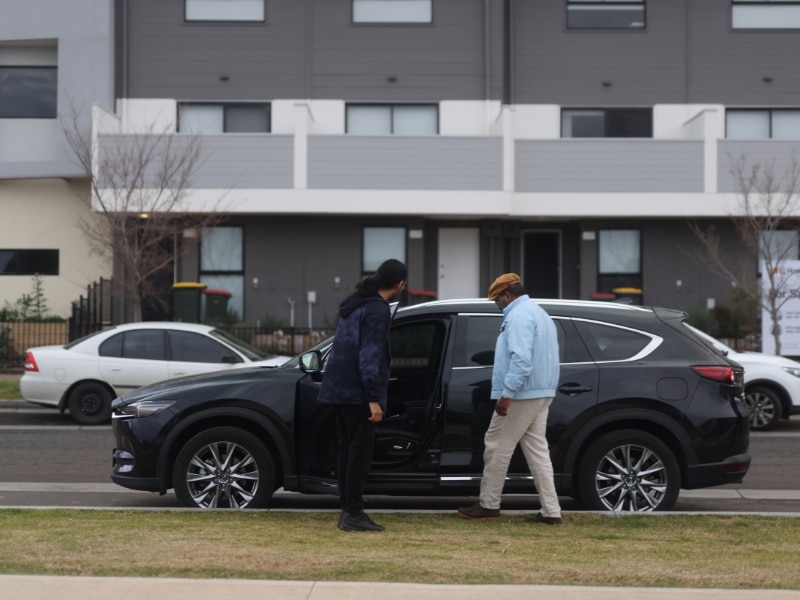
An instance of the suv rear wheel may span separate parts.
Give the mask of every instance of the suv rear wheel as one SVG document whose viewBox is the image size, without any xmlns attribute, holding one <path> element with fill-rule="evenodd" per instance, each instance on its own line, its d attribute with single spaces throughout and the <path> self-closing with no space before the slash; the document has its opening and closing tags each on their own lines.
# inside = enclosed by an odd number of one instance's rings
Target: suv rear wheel
<svg viewBox="0 0 800 600">
<path fill-rule="evenodd" d="M 680 474 L 677 462 L 671 450 L 658 438 L 648 433 L 635 430 L 623 430 L 603 435 L 589 447 L 583 459 L 579 472 L 579 488 L 582 501 L 589 508 L 594 510 L 642 512 L 671 509 L 677 498 L 680 487 Z"/>
<path fill-rule="evenodd" d="M 268 449 L 257 437 L 246 431 L 233 427 L 216 427 L 198 434 L 189 440 L 177 456 L 173 471 L 173 482 L 174 490 L 180 504 L 186 507 L 213 508 L 264 508 L 274 491 L 274 465 Z"/>
</svg>

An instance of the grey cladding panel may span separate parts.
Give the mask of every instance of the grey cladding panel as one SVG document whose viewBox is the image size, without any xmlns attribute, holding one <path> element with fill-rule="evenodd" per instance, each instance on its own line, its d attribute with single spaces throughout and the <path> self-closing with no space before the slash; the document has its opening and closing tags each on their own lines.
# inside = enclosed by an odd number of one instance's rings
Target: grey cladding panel
<svg viewBox="0 0 800 600">
<path fill-rule="evenodd" d="M 309 188 L 358 189 L 428 189 L 451 190 L 496 190 L 502 188 L 502 141 L 498 138 L 462 138 L 428 137 L 317 136 L 309 138 Z"/>
<path fill-rule="evenodd" d="M 775 191 L 779 192 L 789 190 L 792 168 L 800 170 L 800 141 L 748 141 L 720 140 L 718 147 L 718 188 L 720 192 L 739 193 L 743 191 L 737 180 L 739 176 L 749 177 L 754 167 L 760 174 L 757 180 L 763 182 L 763 175 L 771 175 L 778 182 Z"/>
<path fill-rule="evenodd" d="M 599 140 L 526 141 L 516 142 L 516 191 L 524 192 L 703 192 L 703 143 L 693 141 L 619 140 L 606 139 Z"/>
<path fill-rule="evenodd" d="M 221 134 L 205 136 L 200 139 L 200 155 L 188 186 L 196 188 L 290 188 L 293 184 L 293 140 L 291 136 Z M 150 184 L 154 183 L 156 174 L 168 162 L 174 164 L 175 158 L 146 160 L 141 158 L 145 148 L 163 146 L 157 137 L 145 138 L 141 136 L 100 136 L 100 160 L 140 164 L 146 168 Z M 171 136 L 172 149 L 169 156 L 177 157 L 181 146 L 191 144 L 195 138 L 188 136 Z M 101 169 L 101 174 L 120 176 L 114 186 L 118 188 L 127 185 L 125 177 L 116 169 Z M 101 185 L 112 185 L 112 181 L 104 176 Z"/>
</svg>

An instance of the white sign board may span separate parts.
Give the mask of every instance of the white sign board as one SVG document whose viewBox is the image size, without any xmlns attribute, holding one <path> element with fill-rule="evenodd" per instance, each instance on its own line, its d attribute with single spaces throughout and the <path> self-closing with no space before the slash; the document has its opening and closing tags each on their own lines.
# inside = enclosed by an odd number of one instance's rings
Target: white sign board
<svg viewBox="0 0 800 600">
<path fill-rule="evenodd" d="M 781 355 L 788 356 L 800 356 L 800 260 L 786 260 L 779 263 L 775 270 L 775 286 L 779 291 L 778 303 L 783 302 L 778 314 L 778 323 L 780 327 Z M 771 355 L 775 355 L 775 343 L 772 331 L 773 323 L 768 312 L 762 308 L 762 353 Z M 762 293 L 766 296 L 769 292 L 769 278 L 762 263 L 761 267 Z"/>
</svg>

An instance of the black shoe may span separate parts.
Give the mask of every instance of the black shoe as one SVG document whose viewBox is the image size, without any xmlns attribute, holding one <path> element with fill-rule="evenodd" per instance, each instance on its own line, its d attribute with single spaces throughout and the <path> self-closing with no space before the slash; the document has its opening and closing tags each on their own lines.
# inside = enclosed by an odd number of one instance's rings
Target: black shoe
<svg viewBox="0 0 800 600">
<path fill-rule="evenodd" d="M 525 517 L 525 522 L 538 523 L 546 524 L 551 525 L 559 525 L 563 523 L 561 517 L 547 517 L 539 513 L 536 514 Z"/>
<path fill-rule="evenodd" d="M 500 509 L 487 509 L 481 506 L 480 503 L 476 503 L 470 506 L 456 509 L 460 517 L 471 519 L 479 519 L 494 520 L 499 518 L 500 514 Z"/>
<path fill-rule="evenodd" d="M 371 520 L 369 516 L 363 513 L 357 516 L 353 516 L 345 512 L 341 518 L 338 527 L 344 531 L 383 531 L 385 528 Z"/>
</svg>

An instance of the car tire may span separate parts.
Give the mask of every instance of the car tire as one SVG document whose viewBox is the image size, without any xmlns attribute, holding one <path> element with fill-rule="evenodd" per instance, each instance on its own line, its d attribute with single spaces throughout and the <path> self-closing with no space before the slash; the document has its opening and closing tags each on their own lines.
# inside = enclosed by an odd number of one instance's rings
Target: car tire
<svg viewBox="0 0 800 600">
<path fill-rule="evenodd" d="M 107 423 L 110 419 L 112 395 L 108 389 L 102 383 L 88 382 L 77 385 L 68 397 L 68 409 L 73 420 L 82 425 L 95 425 Z"/>
<path fill-rule="evenodd" d="M 750 412 L 750 429 L 754 431 L 761 431 L 770 430 L 776 427 L 781 419 L 782 411 L 782 407 L 780 399 L 774 391 L 768 388 L 760 386 L 754 386 L 745 389 L 745 402 Z"/>
<path fill-rule="evenodd" d="M 634 512 L 665 511 L 672 508 L 678 496 L 681 484 L 678 464 L 672 451 L 660 439 L 648 433 L 635 430 L 622 430 L 604 435 L 595 441 L 587 450 L 580 465 L 578 486 L 583 504 L 588 508 L 594 510 Z"/>
<path fill-rule="evenodd" d="M 265 444 L 250 432 L 233 427 L 217 427 L 195 435 L 182 448 L 175 461 L 173 471 L 173 488 L 181 506 L 196 508 L 264 508 L 273 494 L 275 473 L 273 460 Z"/>
</svg>

